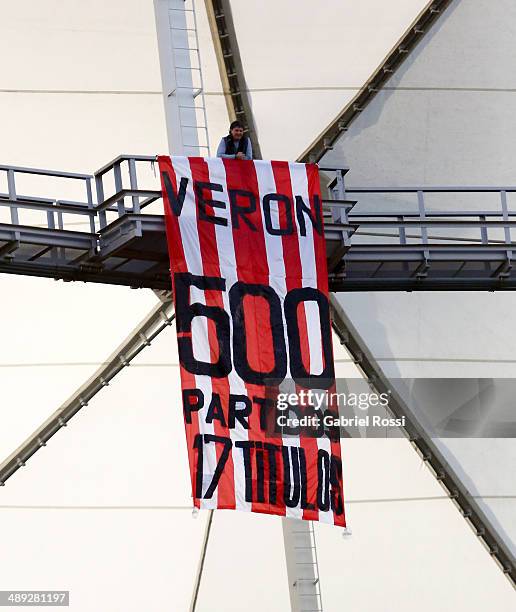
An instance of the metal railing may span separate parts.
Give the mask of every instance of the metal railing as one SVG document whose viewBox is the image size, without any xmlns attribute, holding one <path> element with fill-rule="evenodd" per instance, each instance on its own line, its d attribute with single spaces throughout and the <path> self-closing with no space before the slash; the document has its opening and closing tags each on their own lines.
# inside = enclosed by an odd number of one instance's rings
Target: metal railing
<svg viewBox="0 0 516 612">
<path fill-rule="evenodd" d="M 70 214 L 84 215 L 88 217 L 90 233 L 95 233 L 95 226 L 94 221 L 95 215 L 92 188 L 93 175 L 16 166 L 0 165 L 0 174 L 3 174 L 7 185 L 7 192 L 0 193 L 0 206 L 10 208 L 10 220 L 13 225 L 20 225 L 19 213 L 20 209 L 46 212 L 47 229 L 64 229 L 63 214 Z M 44 198 L 26 193 L 20 193 L 17 187 L 17 180 L 20 175 L 43 176 L 53 179 L 64 179 L 68 182 L 81 183 L 84 190 L 84 199 L 79 201 L 63 199 Z"/>
<path fill-rule="evenodd" d="M 348 169 L 323 167 L 322 171 L 336 173 L 337 177 L 328 184 L 329 190 L 340 189 L 339 198 L 322 199 L 327 212 L 331 210 L 331 223 L 341 223 L 351 236 L 367 236 L 372 228 L 396 230 L 386 237 L 397 239 L 388 243 L 396 243 L 402 247 L 408 244 L 407 230 L 417 229 L 421 232 L 417 237 L 420 247 L 430 244 L 429 228 L 438 229 L 446 228 L 475 229 L 479 235 L 466 238 L 455 236 L 435 236 L 436 241 L 453 241 L 487 245 L 506 245 L 511 252 L 516 245 L 512 238 L 511 231 L 516 222 L 516 210 L 509 210 L 507 194 L 516 193 L 516 186 L 506 186 L 352 187 L 343 187 L 343 176 Z M 46 212 L 46 229 L 65 229 L 63 215 L 79 215 L 87 218 L 89 232 L 94 234 L 108 225 L 108 214 L 113 212 L 117 218 L 129 214 L 139 214 L 148 206 L 161 198 L 161 189 L 154 165 L 157 157 L 150 155 L 124 155 L 119 156 L 98 170 L 93 175 L 4 165 L 0 165 L 0 173 L 5 173 L 8 191 L 0 194 L 0 206 L 10 208 L 10 221 L 12 225 L 20 225 L 19 210 L 33 210 Z M 18 192 L 16 177 L 21 174 L 83 182 L 84 199 L 72 200 L 61 198 L 43 198 L 37 195 Z M 426 195 L 437 194 L 499 194 L 499 208 L 478 210 L 458 209 L 432 210 L 426 204 Z M 374 210 L 360 210 L 356 203 L 363 204 L 363 196 L 413 194 L 418 210 L 394 210 L 382 209 L 381 205 Z M 141 169 L 152 175 L 152 185 L 142 186 Z M 503 238 L 490 238 L 489 231 L 496 228 L 503 230 Z M 92 187 L 95 182 L 95 199 Z M 357 200 L 346 199 L 358 196 Z"/>
<path fill-rule="evenodd" d="M 329 197 L 323 199 L 326 235 L 330 247 L 329 264 L 330 283 L 337 290 L 373 290 L 377 287 L 397 289 L 425 287 L 406 284 L 409 280 L 423 281 L 437 271 L 444 283 L 460 281 L 463 289 L 498 288 L 490 280 L 509 280 L 503 288 L 516 288 L 516 275 L 511 277 L 516 243 L 512 236 L 516 222 L 516 186 L 473 186 L 347 187 L 344 180 L 347 168 L 320 167 L 322 175 L 333 175 L 327 186 Z M 0 184 L 5 183 L 8 189 L 0 195 L 0 208 L 9 208 L 8 222 L 0 223 L 0 263 L 3 271 L 16 271 L 5 267 L 5 263 L 15 261 L 22 266 L 19 273 L 31 273 L 39 264 L 58 266 L 55 277 L 60 277 L 61 271 L 88 264 L 102 265 L 101 251 L 114 234 L 116 227 L 119 243 L 123 238 L 124 227 L 132 218 L 136 236 L 141 236 L 142 222 L 154 218 L 154 232 L 163 214 L 161 207 L 150 206 L 161 199 L 161 188 L 154 155 L 120 155 L 92 175 L 12 166 L 0 166 Z M 72 190 L 76 197 L 44 197 L 34 194 L 33 177 L 48 179 L 43 185 L 52 194 Z M 440 273 L 438 267 L 444 263 L 448 266 L 446 273 Z M 18 248 L 23 244 L 31 246 L 23 252 Z M 514 200 L 515 208 L 510 210 L 511 196 Z M 461 199 L 460 206 L 452 200 Z M 141 217 L 148 212 L 153 216 Z"/>
<path fill-rule="evenodd" d="M 350 222 L 356 230 L 366 231 L 371 228 L 386 228 L 397 229 L 398 243 L 402 246 L 407 244 L 406 229 L 417 228 L 421 229 L 420 244 L 425 245 L 430 243 L 429 228 L 458 228 L 462 229 L 473 228 L 478 230 L 478 237 L 470 236 L 469 241 L 486 245 L 493 244 L 506 244 L 511 250 L 515 245 L 511 236 L 511 229 L 516 223 L 511 217 L 516 217 L 516 210 L 508 210 L 507 194 L 516 192 L 516 186 L 488 187 L 484 186 L 466 187 L 449 186 L 433 187 L 386 187 L 364 188 L 347 188 L 346 194 L 362 196 L 366 195 L 413 194 L 417 199 L 417 211 L 397 210 L 351 211 L 349 215 Z M 435 210 L 429 209 L 426 203 L 426 194 L 458 194 L 468 195 L 492 193 L 499 193 L 499 209 L 483 209 L 479 210 L 457 209 Z M 490 239 L 488 232 L 490 228 L 503 229 L 503 239 Z M 436 240 L 455 240 L 461 243 L 465 239 L 458 236 L 440 237 Z"/>
<path fill-rule="evenodd" d="M 155 176 L 154 165 L 156 161 L 156 156 L 122 154 L 95 172 L 95 181 L 97 200 L 95 210 L 98 214 L 99 230 L 104 229 L 108 224 L 107 212 L 116 212 L 118 217 L 128 214 L 140 214 L 142 210 L 150 204 L 161 198 L 161 190 L 159 186 L 159 179 L 156 179 L 154 189 L 142 189 L 138 174 L 138 170 L 145 165 Z M 112 187 L 110 195 L 106 196 L 106 179 L 111 179 Z M 130 205 L 127 204 L 130 197 Z"/>
</svg>

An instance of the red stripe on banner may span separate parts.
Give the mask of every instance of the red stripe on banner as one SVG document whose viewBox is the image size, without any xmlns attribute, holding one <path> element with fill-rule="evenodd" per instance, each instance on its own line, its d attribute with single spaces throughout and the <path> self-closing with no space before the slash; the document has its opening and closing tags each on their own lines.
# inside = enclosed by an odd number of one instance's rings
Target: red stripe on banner
<svg viewBox="0 0 516 612">
<path fill-rule="evenodd" d="M 158 162 L 164 202 L 167 243 L 170 257 L 173 294 L 175 295 L 174 278 L 174 272 L 187 272 L 188 268 L 185 256 L 181 234 L 177 217 L 171 211 L 171 206 L 166 191 L 163 172 L 169 176 L 175 193 L 178 194 L 176 175 L 169 156 L 158 156 Z M 193 413 L 190 426 L 184 419 L 188 457 L 190 469 L 191 483 L 191 494 L 195 507 L 200 508 L 200 500 L 195 497 L 195 474 L 197 473 L 198 455 L 194 448 L 194 440 L 199 431 L 198 413 Z M 182 389 L 196 388 L 195 377 L 181 365 L 180 369 L 181 385 Z"/>
<path fill-rule="evenodd" d="M 314 231 L 314 249 L 316 261 L 317 279 L 317 283 L 318 287 L 325 295 L 329 295 L 328 286 L 328 278 L 326 248 L 323 231 L 320 236 Z M 317 164 L 307 164 L 306 168 L 308 184 L 308 192 L 310 196 L 310 207 L 314 216 L 316 213 L 316 205 L 315 198 L 319 199 L 321 222 L 324 230 L 324 220 L 322 212 L 322 199 L 320 187 L 319 171 Z M 331 441 L 331 452 L 342 464 L 340 439 L 339 441 Z M 334 511 L 334 524 L 345 527 L 346 523 L 344 509 L 341 515 L 337 515 Z M 342 497 L 342 503 L 344 503 L 342 472 L 339 478 L 340 493 Z M 336 383 L 327 391 L 330 393 L 336 393 Z M 332 406 L 338 412 L 338 405 L 332 402 Z M 333 347 L 332 349 L 332 360 L 333 358 Z M 322 353 L 324 357 L 324 351 Z"/>
<path fill-rule="evenodd" d="M 247 160 L 241 160 L 235 164 L 231 160 L 223 159 L 228 190 L 240 190 L 255 195 L 254 209 L 246 196 L 242 194 L 235 194 L 235 202 L 242 210 L 249 207 L 249 212 L 238 214 L 232 224 L 235 253 L 237 258 L 238 275 L 240 280 L 247 283 L 268 283 L 269 271 L 265 248 L 265 242 L 260 203 L 257 197 L 259 191 L 254 162 Z"/>
<path fill-rule="evenodd" d="M 195 195 L 197 215 L 197 227 L 203 267 L 204 276 L 222 277 L 221 273 L 215 228 L 215 224 L 205 220 L 200 220 L 200 210 L 199 199 L 202 198 L 206 201 L 218 199 L 215 194 L 208 187 L 195 190 Z M 219 481 L 218 488 L 217 509 L 235 509 L 235 499 L 234 470 L 232 454 L 230 453 Z M 224 418 L 224 424 L 217 417 L 213 420 L 215 435 L 231 438 L 228 426 L 229 416 L 228 409 L 230 392 L 228 379 L 211 377 L 213 395 L 218 394 Z M 210 184 L 209 169 L 203 158 L 189 158 L 193 183 L 199 183 Z M 217 351 L 218 343 L 215 323 L 209 318 L 208 323 L 208 333 L 211 362 L 215 363 L 219 358 Z M 223 299 L 220 291 L 205 291 L 206 306 L 214 306 L 224 309 Z M 203 203 L 203 209 L 208 217 L 217 216 L 217 209 Z M 220 444 L 216 444 L 217 461 L 220 461 L 224 449 Z M 212 395 L 212 401 L 216 397 Z"/>
<path fill-rule="evenodd" d="M 300 252 L 298 231 L 282 236 L 283 254 L 287 273 L 286 278 L 287 291 L 303 287 L 303 273 Z M 307 475 L 307 503 L 317 507 L 317 484 L 318 480 L 317 467 L 317 456 L 318 448 L 316 440 L 300 436 L 300 447 L 304 449 L 306 455 Z M 291 216 L 295 227 L 297 227 L 291 177 L 288 162 L 273 161 L 271 163 L 275 179 L 277 192 L 288 197 L 291 205 Z M 304 307 L 300 306 L 297 314 L 303 365 L 310 373 L 310 355 L 306 315 Z M 317 509 L 303 509 L 303 520 L 318 520 L 319 514 Z M 280 226 L 286 227 L 286 209 L 280 205 Z M 302 387 L 296 386 L 297 393 Z"/>
</svg>

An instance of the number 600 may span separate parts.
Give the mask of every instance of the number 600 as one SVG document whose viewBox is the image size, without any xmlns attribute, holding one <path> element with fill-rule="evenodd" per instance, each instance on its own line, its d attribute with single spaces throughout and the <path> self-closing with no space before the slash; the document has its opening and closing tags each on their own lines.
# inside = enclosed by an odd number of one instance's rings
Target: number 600
<svg viewBox="0 0 516 612">
<path fill-rule="evenodd" d="M 268 378 L 280 383 L 287 374 L 287 356 L 283 320 L 283 315 L 286 322 L 291 377 L 300 384 L 302 380 L 310 379 L 326 389 L 334 377 L 331 341 L 331 329 L 328 299 L 322 292 L 315 288 L 307 287 L 293 289 L 286 294 L 283 309 L 279 297 L 272 287 L 265 285 L 236 282 L 229 291 L 231 318 L 223 308 L 198 302 L 190 304 L 190 286 L 206 291 L 227 291 L 225 278 L 200 276 L 187 273 L 174 273 L 174 280 L 179 356 L 182 366 L 193 374 L 221 378 L 231 373 L 233 361 L 236 372 L 248 384 L 264 385 Z M 261 371 L 251 368 L 248 357 L 244 301 L 245 296 L 264 297 L 268 305 L 274 365 L 270 371 Z M 315 302 L 318 307 L 323 356 L 323 371 L 317 374 L 309 373 L 303 364 L 302 351 L 297 312 L 300 304 L 306 302 Z M 192 338 L 192 322 L 195 317 L 203 317 L 214 322 L 218 347 L 218 359 L 214 362 L 199 361 L 195 356 Z M 232 347 L 231 342 L 230 325 L 232 325 Z"/>
</svg>

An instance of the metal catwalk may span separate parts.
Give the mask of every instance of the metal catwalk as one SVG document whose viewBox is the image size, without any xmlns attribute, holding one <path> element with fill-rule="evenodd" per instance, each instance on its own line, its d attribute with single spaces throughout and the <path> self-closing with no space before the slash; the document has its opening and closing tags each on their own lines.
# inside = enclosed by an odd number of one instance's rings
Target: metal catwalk
<svg viewBox="0 0 516 612">
<path fill-rule="evenodd" d="M 516 272 L 511 264 L 516 247 L 510 232 L 515 226 L 516 209 L 510 210 L 509 202 L 516 186 L 435 186 L 346 188 L 344 180 L 347 169 L 321 168 L 322 181 L 327 180 L 323 202 L 331 291 L 468 290 L 511 290 L 516 288 Z M 6 191 L 0 194 L 0 272 L 47 277 L 69 281 L 85 281 L 165 290 L 171 288 L 159 180 L 152 156 L 121 155 L 92 175 L 0 165 L 0 185 L 5 184 Z M 35 176 L 48 182 L 46 189 L 53 197 L 41 197 L 41 193 L 33 194 L 30 185 Z M 59 198 L 62 193 L 74 193 L 75 199 Z"/>
</svg>

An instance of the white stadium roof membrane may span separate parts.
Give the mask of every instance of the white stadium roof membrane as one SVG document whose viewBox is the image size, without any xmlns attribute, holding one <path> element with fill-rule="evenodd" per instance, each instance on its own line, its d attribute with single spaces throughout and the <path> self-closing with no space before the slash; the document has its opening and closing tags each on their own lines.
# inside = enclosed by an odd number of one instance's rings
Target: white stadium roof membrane
<svg viewBox="0 0 516 612">
<path fill-rule="evenodd" d="M 65 588 L 71 591 L 71 611 L 185 610 L 190 602 L 206 516 L 191 517 L 174 333 L 164 333 L 148 349 L 0 490 L 3 567 L 1 588 Z M 4 34 L 0 41 L 11 60 L 1 67 L 0 108 L 5 119 L 0 148 L 3 163 L 76 170 L 93 169 L 123 151 L 166 152 L 166 139 L 152 1 L 83 2 L 32 1 L 4 7 Z M 367 610 L 511 609 L 512 588 L 410 445 L 403 439 L 346 440 L 343 449 L 345 493 L 352 536 L 345 539 L 332 527 L 316 527 L 324 610 Z M 239 44 L 264 157 L 296 158 L 350 100 L 425 4 L 400 0 L 386 5 L 376 0 L 355 4 L 330 1 L 321 5 L 285 2 L 248 3 L 242 0 L 231 2 Z M 5 457 L 85 379 L 156 302 L 153 292 L 1 275 L 5 353 L 0 365 L 4 418 L 0 446 Z M 424 366 L 437 312 L 451 309 L 450 299 L 424 294 L 345 296 L 342 302 L 377 357 L 385 357 L 387 366 L 408 374 L 443 375 L 442 351 L 449 351 L 456 373 L 477 376 L 489 366 L 494 377 L 502 374 L 496 365 L 463 368 L 459 357 L 485 359 L 513 358 L 498 345 L 487 354 L 471 337 L 489 298 L 498 295 L 507 318 L 512 310 L 512 294 L 473 295 L 478 307 L 467 305 L 471 328 L 457 323 L 456 342 L 439 346 L 431 366 Z M 197 610 L 286 610 L 289 604 L 280 522 L 274 518 L 218 511 L 214 519 Z M 227 112 L 203 3 L 197 4 L 211 143 L 227 129 Z M 346 134 L 345 159 L 365 173 L 361 152 L 382 143 L 377 135 L 363 147 L 359 141 L 373 133 L 385 110 L 371 108 L 373 118 L 362 134 Z M 338 376 L 361 376 L 354 363 L 334 339 Z M 505 328 L 490 321 L 483 345 L 493 336 L 505 339 Z M 482 0 L 463 0 L 471 17 L 486 8 Z M 408 331 L 401 313 L 417 309 Z M 469 448 L 462 459 L 477 464 Z M 459 30 L 460 12 L 451 13 Z M 492 19 L 491 28 L 501 27 L 501 20 Z M 409 364 L 397 357 L 416 357 Z"/>
</svg>

